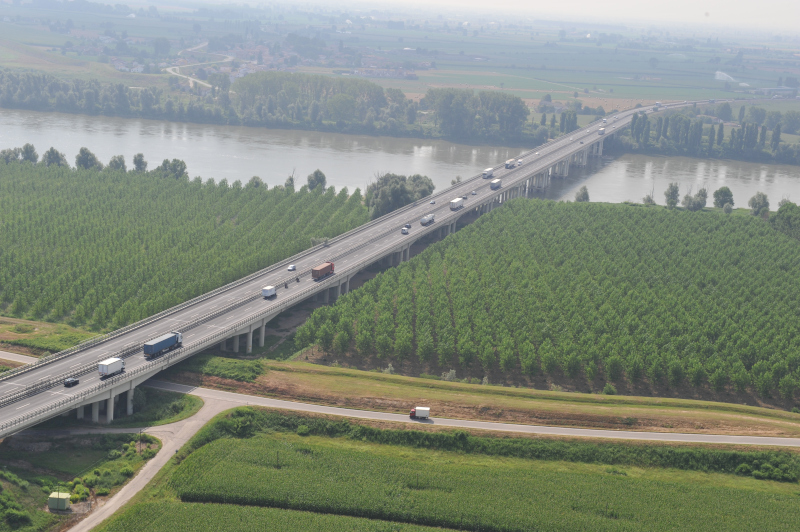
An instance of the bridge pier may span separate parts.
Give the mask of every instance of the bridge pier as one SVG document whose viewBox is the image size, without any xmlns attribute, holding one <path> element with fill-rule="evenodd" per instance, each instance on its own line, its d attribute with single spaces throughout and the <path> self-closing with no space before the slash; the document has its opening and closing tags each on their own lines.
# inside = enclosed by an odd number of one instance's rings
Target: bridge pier
<svg viewBox="0 0 800 532">
<path fill-rule="evenodd" d="M 219 350 L 223 352 L 224 352 L 228 349 L 226 347 L 227 339 L 224 340 L 219 343 Z"/>
<path fill-rule="evenodd" d="M 239 353 L 239 335 L 238 333 L 233 336 L 233 352 Z"/>
<path fill-rule="evenodd" d="M 106 399 L 106 423 L 109 424 L 113 421 L 114 417 L 114 403 L 115 397 L 112 390 L 111 398 Z"/>
<path fill-rule="evenodd" d="M 264 347 L 265 341 L 266 326 L 267 320 L 263 319 L 259 329 L 259 347 Z"/>
<path fill-rule="evenodd" d="M 77 408 L 76 416 L 78 420 L 80 420 L 84 419 L 84 406 L 81 406 Z"/>
<path fill-rule="evenodd" d="M 129 416 L 133 415 L 133 406 L 134 392 L 134 388 L 132 387 L 128 390 L 126 398 L 128 400 L 126 401 L 127 405 L 126 414 Z"/>
<path fill-rule="evenodd" d="M 249 327 L 247 332 L 246 335 L 246 353 L 248 354 L 252 352 L 253 342 L 253 332 L 255 328 L 255 324 L 254 324 Z"/>
<path fill-rule="evenodd" d="M 99 423 L 99 416 L 100 402 L 99 400 L 92 403 L 92 422 L 95 423 Z"/>
</svg>

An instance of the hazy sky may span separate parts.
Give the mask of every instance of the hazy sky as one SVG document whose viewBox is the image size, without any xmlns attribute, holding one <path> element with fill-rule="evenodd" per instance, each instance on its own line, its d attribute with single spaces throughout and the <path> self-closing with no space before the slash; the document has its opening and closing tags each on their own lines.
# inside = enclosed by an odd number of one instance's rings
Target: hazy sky
<svg viewBox="0 0 800 532">
<path fill-rule="evenodd" d="M 763 29 L 778 29 L 795 36 L 800 30 L 798 23 L 800 19 L 800 0 L 607 0 L 602 2 L 583 0 L 560 0 L 556 2 L 533 2 L 529 0 L 429 0 L 404 0 L 402 4 L 392 1 L 365 2 L 361 0 L 356 4 L 362 8 L 371 5 L 379 9 L 402 5 L 412 6 L 433 6 L 432 11 L 441 6 L 451 12 L 460 10 L 479 11 L 485 12 L 494 9 L 507 13 L 516 11 L 527 16 L 562 18 L 566 20 L 579 20 L 596 19 L 606 21 L 623 21 L 684 23 L 692 25 L 727 26 L 739 26 Z M 345 9 L 348 2 L 339 3 Z M 338 2 L 322 1 L 329 5 Z"/>
</svg>

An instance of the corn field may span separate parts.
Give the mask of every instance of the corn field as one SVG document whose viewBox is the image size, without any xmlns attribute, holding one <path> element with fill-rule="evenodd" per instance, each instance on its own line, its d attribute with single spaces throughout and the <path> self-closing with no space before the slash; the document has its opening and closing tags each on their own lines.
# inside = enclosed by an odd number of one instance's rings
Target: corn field
<svg viewBox="0 0 800 532">
<path fill-rule="evenodd" d="M 207 504 L 166 502 L 139 503 L 97 529 L 103 532 L 196 532 L 200 530 L 234 532 L 270 531 L 345 532 L 434 532 L 438 529 L 401 523 L 394 523 L 358 518 L 270 508 Z"/>
<path fill-rule="evenodd" d="M 536 466 L 537 461 L 479 456 L 316 438 L 301 439 L 297 436 L 258 435 L 249 439 L 219 439 L 193 452 L 177 467 L 167 485 L 185 502 L 281 508 L 466 530 L 503 531 L 552 530 L 703 530 L 777 530 L 790 529 L 800 516 L 795 495 L 770 493 L 744 487 L 734 488 L 682 480 L 657 480 L 638 478 L 613 468 L 588 471 Z"/>
</svg>

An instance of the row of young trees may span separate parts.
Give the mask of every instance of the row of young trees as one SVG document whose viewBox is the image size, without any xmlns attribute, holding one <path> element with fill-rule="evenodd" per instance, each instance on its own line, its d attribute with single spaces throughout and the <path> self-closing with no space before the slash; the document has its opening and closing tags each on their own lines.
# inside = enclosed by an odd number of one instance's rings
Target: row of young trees
<svg viewBox="0 0 800 532">
<path fill-rule="evenodd" d="M 725 124 L 706 124 L 703 120 L 680 113 L 674 113 L 652 119 L 644 114 L 634 115 L 629 129 L 618 139 L 613 140 L 609 148 L 617 147 L 629 151 L 657 152 L 672 155 L 685 155 L 707 157 L 726 157 L 747 160 L 800 164 L 800 144 L 786 144 L 782 139 L 782 126 L 778 122 L 770 132 L 766 125 L 744 122 L 739 127 L 730 129 L 727 135 Z"/>
<path fill-rule="evenodd" d="M 751 106 L 747 109 L 745 105 L 741 105 L 738 111 L 738 121 L 741 125 L 746 122 L 758 125 L 758 126 L 765 125 L 767 129 L 772 130 L 780 123 L 783 131 L 790 134 L 794 134 L 800 131 L 800 111 L 791 110 L 784 112 L 775 110 L 769 111 L 763 108 L 756 106 Z M 734 115 L 732 106 L 727 102 L 719 103 L 714 109 L 706 109 L 707 113 L 717 117 L 726 122 L 734 121 Z"/>
<path fill-rule="evenodd" d="M 545 374 L 557 378 L 641 382 L 677 387 L 709 387 L 714 390 L 754 391 L 763 396 L 778 394 L 791 400 L 800 385 L 800 339 L 794 266 L 800 259 L 798 244 L 755 217 L 731 217 L 715 212 L 696 214 L 680 210 L 646 209 L 634 206 L 525 200 L 512 202 L 399 266 L 382 274 L 329 307 L 319 308 L 297 332 L 297 345 L 319 344 L 325 351 L 349 355 L 376 365 L 416 358 L 429 373 L 454 368 L 463 376 L 481 377 L 491 371 L 504 376 Z"/>
<path fill-rule="evenodd" d="M 102 83 L 96 80 L 62 80 L 47 74 L 0 70 L 0 107 L 184 121 L 192 122 L 306 129 L 403 136 L 442 136 L 463 140 L 489 139 L 540 144 L 547 140 L 547 131 L 528 122 L 529 110 L 521 98 L 498 91 L 482 91 L 477 94 L 470 90 L 431 89 L 419 104 L 408 99 L 400 89 L 387 89 L 367 80 L 285 72 L 258 72 L 237 80 L 232 86 L 226 77 L 214 78 L 211 94 L 178 96 L 169 94 L 158 88 L 132 89 L 122 84 Z M 417 119 L 420 107 L 434 111 L 436 127 L 419 126 Z"/>
<path fill-rule="evenodd" d="M 308 248 L 313 239 L 332 238 L 369 220 L 361 192 L 326 188 L 324 174 L 314 174 L 314 188 L 288 186 L 266 187 L 256 176 L 247 183 L 193 179 L 158 169 L 151 171 L 126 171 L 109 164 L 102 171 L 95 165 L 73 167 L 58 165 L 34 164 L 33 160 L 6 162 L 0 158 L 0 276 L 0 306 L 7 315 L 64 321 L 101 328 L 119 327 L 151 315 L 244 276 Z"/>
</svg>

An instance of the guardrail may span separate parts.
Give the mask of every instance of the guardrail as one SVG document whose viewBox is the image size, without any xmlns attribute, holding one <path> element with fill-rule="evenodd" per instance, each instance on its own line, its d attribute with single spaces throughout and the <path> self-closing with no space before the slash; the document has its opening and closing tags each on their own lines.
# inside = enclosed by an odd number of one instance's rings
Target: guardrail
<svg viewBox="0 0 800 532">
<path fill-rule="evenodd" d="M 67 357 L 79 351 L 159 320 L 167 315 L 174 313 L 226 291 L 240 286 L 278 269 L 302 257 L 330 246 L 330 243 L 317 246 L 229 284 L 118 330 L 92 339 L 72 348 L 41 359 L 36 362 L 4 374 L 0 380 L 31 370 Z M 18 391 L 0 398 L 0 408 L 61 384 L 66 378 L 82 376 L 96 369 L 99 359 L 69 372 L 35 382 Z M 260 294 L 256 291 L 253 295 L 245 297 L 173 330 L 184 332 L 218 317 L 259 298 Z M 376 225 L 407 210 L 416 208 L 419 204 L 410 204 L 332 239 L 337 242 Z M 338 252 L 331 260 L 335 260 L 367 246 L 395 231 L 391 229 L 366 241 Z M 282 300 L 276 307 L 281 308 L 307 294 L 319 290 L 320 285 L 315 285 L 291 296 L 288 300 Z M 113 356 L 124 359 L 138 352 L 143 344 L 129 344 Z M 467 180 L 458 183 L 432 196 L 439 197 L 472 181 L 481 179 L 483 175 L 479 174 Z M 563 143 L 566 139 L 562 136 L 536 148 L 541 151 L 558 143 Z M 230 327 L 213 336 L 214 338 L 230 334 Z M 368 258 L 359 262 L 369 264 L 377 254 L 371 254 Z M 421 237 L 433 231 L 433 226 L 427 226 Z M 602 122 L 597 120 L 584 127 L 591 127 Z M 447 219 L 454 216 L 445 211 L 443 218 Z M 168 360 L 175 354 L 183 352 L 183 348 L 170 354 Z M 532 171 L 527 173 L 520 181 L 536 173 Z M 533 149 L 518 157 L 522 158 L 531 154 Z M 500 164 L 492 169 L 501 169 L 505 164 Z M 382 255 L 386 250 L 380 250 L 376 256 Z M 270 308 L 268 312 L 274 312 L 276 308 Z M 163 357 L 158 357 L 157 361 L 163 361 Z M 107 353 L 101 358 L 109 358 Z M 673 106 L 686 104 L 667 104 Z M 330 284 L 328 281 L 322 281 L 326 285 Z M 233 330 L 242 325 L 235 325 Z M 309 273 L 304 273 L 299 276 L 304 276 Z M 288 279 L 281 283 L 288 283 Z"/>
<path fill-rule="evenodd" d="M 130 380 L 135 377 L 158 368 L 166 364 L 171 365 L 191 356 L 198 351 L 216 343 L 222 338 L 226 338 L 232 333 L 251 322 L 259 317 L 249 316 L 199 341 L 148 361 L 143 365 L 119 375 L 104 380 L 100 383 L 69 398 L 60 400 L 8 421 L 0 423 L 0 437 L 4 436 L 26 421 L 39 418 L 54 410 L 62 410 L 71 405 L 75 405 L 109 387 Z M 279 304 L 271 307 L 260 315 L 279 312 L 285 307 L 290 306 L 316 292 L 322 287 L 329 289 L 338 282 L 338 277 L 332 276 L 285 299 L 281 300 Z M 77 375 L 76 371 L 81 371 L 81 375 L 96 369 L 96 362 L 87 364 L 70 373 L 70 375 Z M 364 262 L 371 262 L 384 254 L 386 250 L 379 250 L 365 258 Z M 225 313 L 224 311 L 216 311 L 200 319 L 206 321 Z M 360 269 L 360 266 L 353 265 L 344 269 L 345 274 Z M 53 382 L 68 376 L 64 375 L 47 380 Z M 248 299 L 252 301 L 259 298 L 258 294 Z M 136 353 L 138 349 L 127 354 L 126 358 Z M 9 403 L 3 403 L 0 407 L 4 406 Z"/>
</svg>

